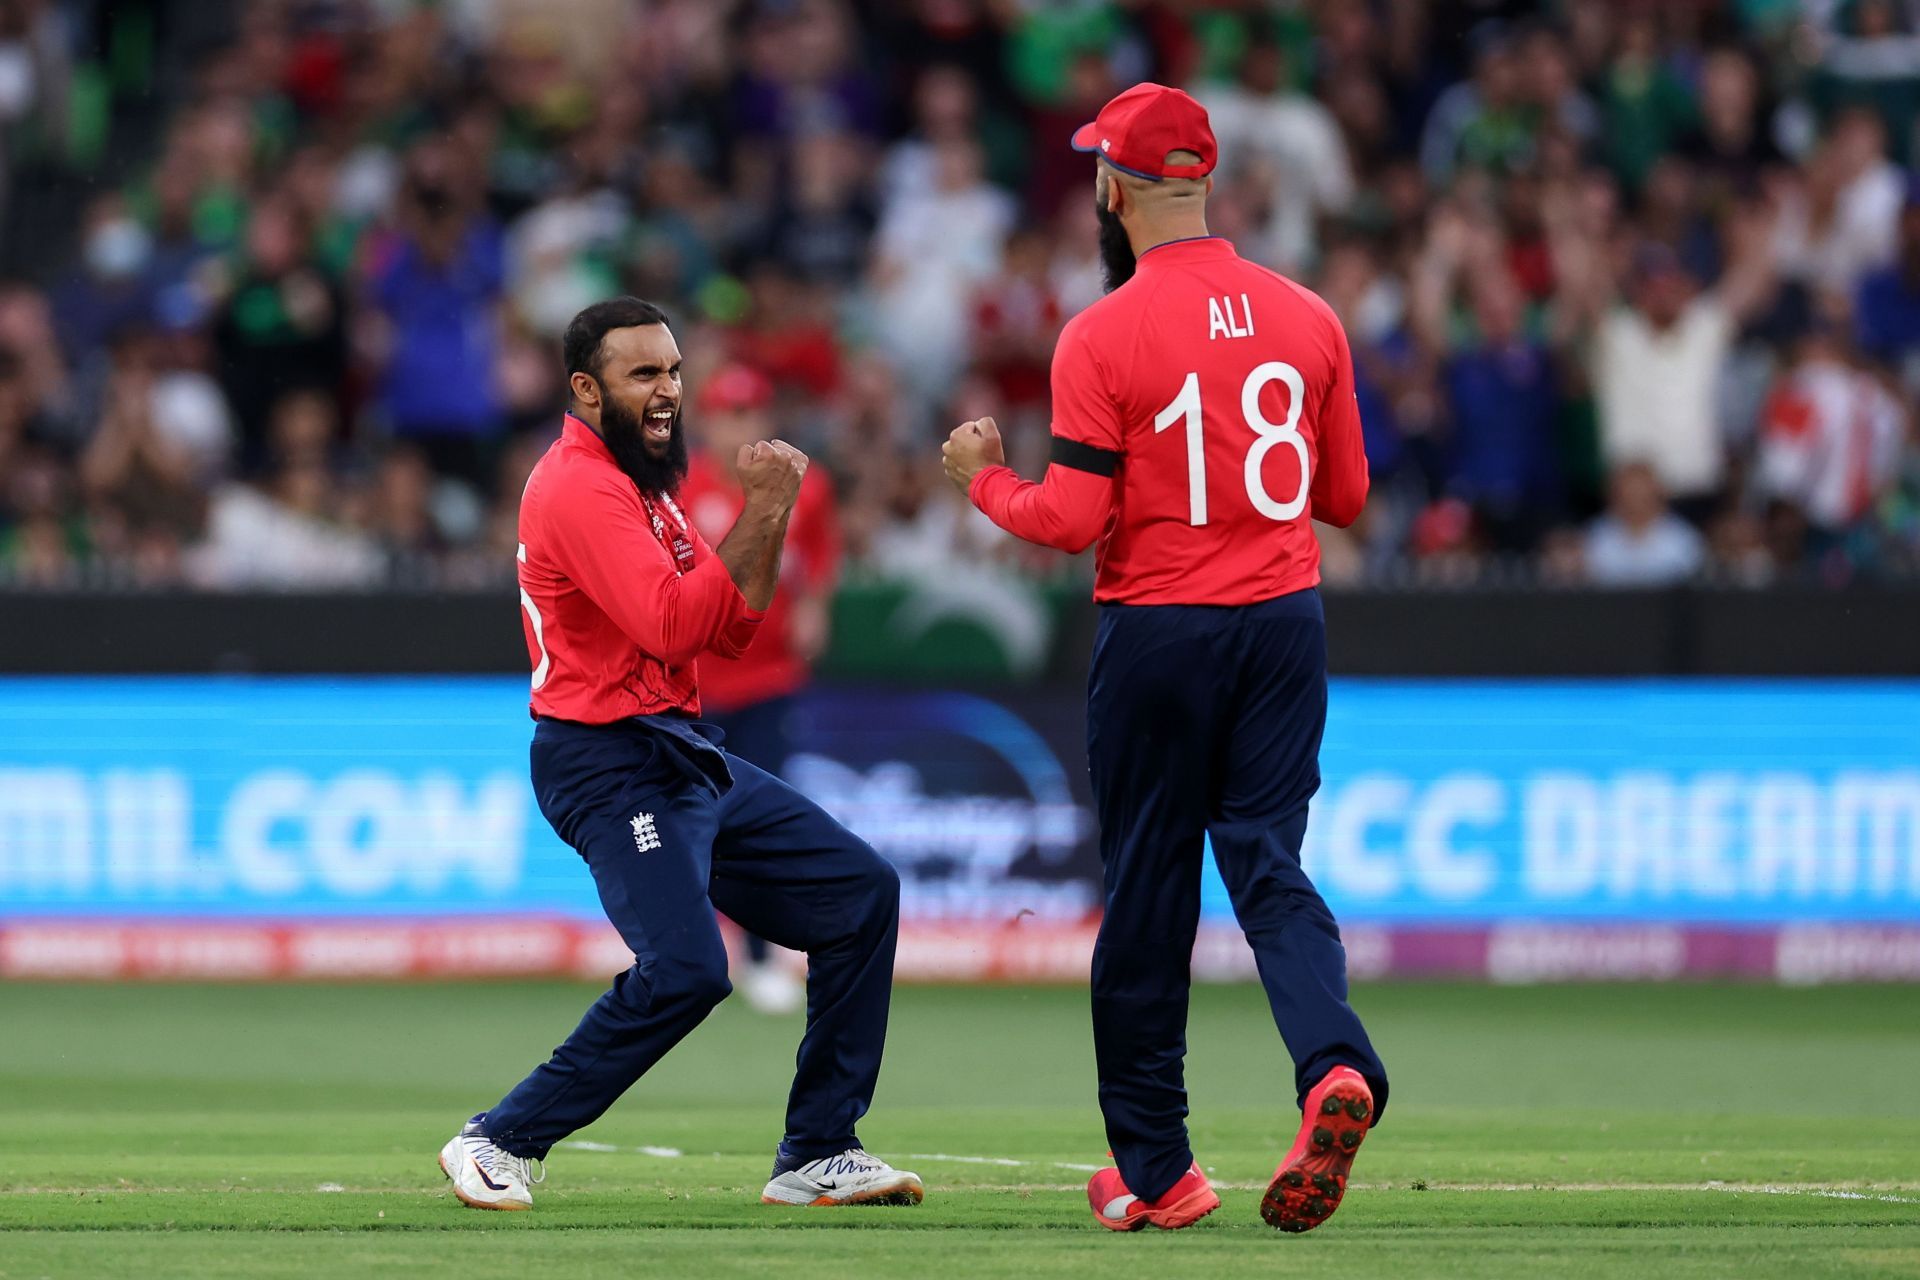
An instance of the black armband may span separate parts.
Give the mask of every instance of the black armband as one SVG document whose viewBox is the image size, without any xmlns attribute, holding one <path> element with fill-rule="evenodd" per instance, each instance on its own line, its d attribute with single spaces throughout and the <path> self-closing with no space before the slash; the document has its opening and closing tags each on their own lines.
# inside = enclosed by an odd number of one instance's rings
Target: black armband
<svg viewBox="0 0 1920 1280">
<path fill-rule="evenodd" d="M 1103 477 L 1113 477 L 1122 457 L 1121 452 L 1101 448 L 1055 435 L 1051 439 L 1050 461 L 1055 464 Z"/>
</svg>

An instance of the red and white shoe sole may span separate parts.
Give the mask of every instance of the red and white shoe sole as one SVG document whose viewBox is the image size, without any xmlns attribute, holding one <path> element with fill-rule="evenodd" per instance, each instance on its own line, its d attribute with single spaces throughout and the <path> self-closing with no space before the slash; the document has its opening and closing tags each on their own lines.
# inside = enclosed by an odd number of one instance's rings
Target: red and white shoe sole
<svg viewBox="0 0 1920 1280">
<path fill-rule="evenodd" d="M 1303 1132 L 1307 1138 L 1304 1153 L 1280 1168 L 1262 1200 L 1259 1214 L 1268 1225 L 1285 1232 L 1305 1232 L 1327 1221 L 1342 1201 L 1355 1155 L 1364 1141 L 1372 1113 L 1372 1097 L 1364 1082 L 1356 1078 L 1339 1080 L 1308 1100 L 1311 1114 L 1303 1117 Z"/>
<path fill-rule="evenodd" d="M 1193 1225 L 1220 1207 L 1221 1201 L 1211 1187 L 1205 1187 L 1170 1206 L 1150 1211 L 1144 1215 L 1153 1226 L 1165 1230 L 1177 1230 Z"/>
<path fill-rule="evenodd" d="M 1220 1207 L 1221 1202 L 1211 1187 L 1204 1187 L 1179 1201 L 1160 1209 L 1131 1214 L 1119 1219 L 1112 1219 L 1098 1212 L 1094 1216 L 1101 1226 L 1114 1231 L 1135 1231 L 1149 1225 L 1164 1230 L 1178 1230 L 1194 1224 Z"/>
</svg>

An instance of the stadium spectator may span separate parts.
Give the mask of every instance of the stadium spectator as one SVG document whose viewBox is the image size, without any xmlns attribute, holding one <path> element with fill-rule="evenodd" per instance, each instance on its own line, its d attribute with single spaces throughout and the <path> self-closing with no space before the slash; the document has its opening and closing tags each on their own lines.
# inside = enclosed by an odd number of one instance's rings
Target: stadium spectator
<svg viewBox="0 0 1920 1280">
<path fill-rule="evenodd" d="M 371 287 L 375 302 L 391 329 L 379 401 L 391 434 L 418 444 L 440 471 L 478 483 L 489 474 L 503 414 L 494 377 L 504 276 L 503 237 L 493 220 L 475 207 L 472 184 L 456 171 L 457 158 L 451 146 L 424 144 L 412 152 L 399 233 L 379 249 Z"/>
<path fill-rule="evenodd" d="M 617 142 L 600 131 L 584 131 L 571 141 L 564 185 L 516 219 L 507 237 L 508 290 L 516 316 L 545 341 L 557 343 L 570 317 L 590 303 L 619 291 L 619 262 L 631 221 L 628 201 L 616 186 Z"/>
<path fill-rule="evenodd" d="M 1245 249 L 1278 270 L 1297 274 L 1316 260 L 1318 219 L 1343 212 L 1354 197 L 1355 186 L 1345 142 L 1327 106 L 1299 88 L 1302 78 L 1288 65 L 1286 53 L 1277 41 L 1259 40 L 1244 50 L 1235 80 L 1194 85 L 1194 95 L 1207 108 L 1225 162 L 1215 181 L 1241 180 L 1258 186 L 1268 213 L 1255 245 Z"/>
<path fill-rule="evenodd" d="M 1424 344 L 1438 362 L 1450 418 L 1440 466 L 1445 491 L 1472 506 L 1489 546 L 1502 552 L 1530 551 L 1562 501 L 1555 433 L 1558 399 L 1553 359 L 1545 344 L 1525 334 L 1524 299 L 1506 265 L 1497 240 L 1449 208 L 1442 207 L 1424 257 L 1415 268 L 1412 301 L 1414 322 Z M 1465 314 L 1453 313 L 1456 292 L 1468 295 Z"/>
<path fill-rule="evenodd" d="M 1042 220 L 1055 216 L 1064 202 L 1084 201 L 1084 185 L 1076 168 L 1059 162 L 1056 139 L 1066 136 L 1097 113 L 1098 107 L 1124 85 L 1117 82 L 1113 62 L 1100 47 L 1086 43 L 1095 36 L 1087 28 L 1114 16 L 1090 7 L 1078 13 L 1031 10 L 1023 16 L 1010 51 L 1016 81 L 1028 84 L 1026 155 L 1022 166 L 1028 175 L 1025 204 Z M 1058 32 L 1062 38 L 1048 50 L 1043 34 L 1050 25 L 1069 27 L 1077 21 L 1088 25 Z"/>
<path fill-rule="evenodd" d="M 862 141 L 847 133 L 821 130 L 795 143 L 790 164 L 791 180 L 783 185 L 763 224 L 751 235 L 759 251 L 780 261 L 799 278 L 820 285 L 856 278 L 863 267 L 876 216 L 866 189 Z"/>
<path fill-rule="evenodd" d="M 1708 54 L 1701 66 L 1697 122 L 1680 141 L 1677 153 L 1690 160 L 1701 177 L 1700 207 L 1711 216 L 1723 213 L 1759 190 L 1764 172 L 1784 165 L 1787 160 L 1773 140 L 1764 106 L 1759 73 L 1748 51 L 1740 48 L 1718 48 Z"/>
<path fill-rule="evenodd" d="M 1002 274 L 984 283 L 977 292 L 971 326 L 974 367 L 996 385 L 1000 400 L 1012 410 L 1047 406 L 1049 397 L 1049 361 L 1061 327 L 1067 318 L 1050 277 L 1050 244 L 1044 232 L 1021 228 L 1008 237 Z"/>
<path fill-rule="evenodd" d="M 1518 40 L 1515 53 L 1521 95 L 1542 133 L 1559 133 L 1585 147 L 1598 141 L 1604 124 L 1598 107 L 1577 81 L 1570 52 L 1561 33 L 1548 24 L 1536 24 L 1527 28 Z"/>
<path fill-rule="evenodd" d="M 1533 142 L 1521 100 L 1522 84 L 1511 32 L 1500 22 L 1489 19 L 1474 29 L 1471 40 L 1472 76 L 1455 84 L 1440 95 L 1425 120 L 1419 147 L 1420 165 L 1429 183 L 1436 189 L 1445 189 L 1460 168 L 1505 170 L 1525 162 Z"/>
<path fill-rule="evenodd" d="M 1584 566 L 1590 581 L 1608 587 L 1656 587 L 1683 582 L 1698 572 L 1704 561 L 1705 546 L 1699 533 L 1667 507 L 1655 467 L 1645 462 L 1629 461 L 1617 467 L 1612 476 L 1608 510 L 1589 527 L 1584 546 Z"/>
<path fill-rule="evenodd" d="M 794 510 L 780 572 L 782 589 L 761 624 L 754 648 L 738 658 L 709 657 L 701 666 L 703 701 L 720 717 L 732 717 L 742 739 L 735 752 L 776 772 L 784 764 L 785 731 L 757 721 L 777 721 L 787 712 L 791 698 L 806 682 L 811 664 L 825 652 L 831 595 L 839 570 L 840 542 L 831 475 L 818 466 L 809 469 Z M 690 461 L 681 503 L 700 532 L 730 530 L 742 499 L 732 466 L 740 447 L 774 437 L 773 386 L 763 375 L 744 365 L 728 365 L 708 377 L 697 398 L 699 447 Z"/>
<path fill-rule="evenodd" d="M 27 290 L 0 291 L 0 471 L 11 454 L 30 445 L 49 446 L 65 443 L 71 434 L 58 413 L 58 404 L 66 385 L 56 346 L 44 332 L 45 312 L 38 296 Z"/>
<path fill-rule="evenodd" d="M 195 549 L 189 564 L 189 575 L 201 586 L 218 589 L 367 587 L 384 579 L 387 562 L 372 537 L 341 522 L 341 493 L 321 452 L 302 450 L 282 455 L 259 486 L 233 481 L 216 490 L 211 502 L 205 540 Z"/>
<path fill-rule="evenodd" d="M 1767 545 L 1766 525 L 1759 516 L 1744 510 L 1734 509 L 1722 512 L 1710 525 L 1708 531 L 1708 546 L 1713 574 L 1720 580 L 1734 585 L 1752 588 L 1765 586 L 1776 577 L 1777 567 Z"/>
<path fill-rule="evenodd" d="M 935 182 L 937 147 L 946 142 L 984 142 L 978 84 L 958 66 L 935 65 L 922 72 L 914 82 L 911 99 L 912 121 L 908 132 L 888 149 L 880 170 L 879 183 L 883 198 L 889 201 L 929 189 Z"/>
<path fill-rule="evenodd" d="M 100 358 L 111 335 L 149 318 L 153 295 L 147 275 L 152 253 L 152 238 L 128 208 L 124 197 L 112 192 L 90 203 L 82 230 L 80 263 L 51 293 L 53 321 L 69 363 L 83 367 Z"/>
<path fill-rule="evenodd" d="M 424 455 L 418 448 L 403 443 L 391 447 L 381 460 L 366 498 L 368 513 L 363 522 L 395 567 L 417 568 L 427 558 L 450 549 L 437 524 L 433 505 L 435 477 Z"/>
<path fill-rule="evenodd" d="M 735 116 L 746 139 L 784 142 L 821 130 L 846 131 L 871 137 L 882 131 L 882 95 L 870 72 L 856 57 L 858 36 L 846 6 L 828 0 L 798 0 L 793 4 L 761 10 L 748 34 L 745 71 L 735 89 Z"/>
<path fill-rule="evenodd" d="M 652 156 L 644 174 L 625 249 L 625 264 L 630 284 L 645 295 L 688 299 L 701 296 L 718 279 L 720 247 L 714 240 L 714 227 L 725 224 L 728 204 L 683 148 L 669 144 Z"/>
<path fill-rule="evenodd" d="M 81 581 L 84 554 L 89 551 L 83 526 L 72 515 L 71 475 L 52 454 L 39 448 L 0 452 L 4 487 L 0 489 L 0 577 L 17 585 L 35 588 L 73 587 Z M 0 451 L 5 449 L 4 425 L 0 423 Z"/>
<path fill-rule="evenodd" d="M 242 254 L 213 320 L 213 340 L 218 351 L 222 385 L 240 425 L 244 464 L 249 470 L 264 464 L 269 417 L 275 400 L 295 391 L 314 390 L 336 398 L 342 393 L 347 367 L 344 297 L 307 250 L 312 234 L 293 202 L 271 198 L 254 207 L 248 222 Z"/>
<path fill-rule="evenodd" d="M 1910 154 L 1912 121 L 1920 105 L 1920 14 L 1910 0 L 1810 0 L 1805 6 L 1821 73 L 1810 86 L 1811 96 L 1826 107 L 1861 105 L 1874 110 L 1893 133 L 1898 155 Z"/>
<path fill-rule="evenodd" d="M 72 95 L 72 52 L 66 42 L 64 15 L 51 3 L 13 3 L 0 8 L 0 225 L 5 225 L 15 157 L 31 161 L 40 148 L 56 152 L 70 140 Z"/>
<path fill-rule="evenodd" d="M 210 380 L 190 370 L 162 369 L 158 336 L 139 328 L 123 334 L 113 345 L 112 373 L 101 402 L 97 426 L 79 464 L 82 494 L 92 514 L 90 537 L 99 550 L 130 566 L 139 580 L 149 584 L 171 583 L 182 577 L 181 558 L 186 546 L 196 538 L 203 523 L 206 485 L 221 473 L 232 438 L 224 404 Z"/>
<path fill-rule="evenodd" d="M 1642 244 L 1633 254 L 1627 305 L 1608 307 L 1594 334 L 1593 374 L 1603 454 L 1615 468 L 1630 460 L 1650 463 L 1664 489 L 1684 509 L 1700 519 L 1717 503 L 1726 468 L 1726 452 L 1717 401 L 1720 374 L 1731 351 L 1738 325 L 1757 310 L 1774 284 L 1759 214 L 1735 214 L 1729 263 L 1716 287 L 1703 293 L 1671 248 L 1655 243 Z"/>
<path fill-rule="evenodd" d="M 1906 411 L 1878 377 L 1857 367 L 1851 359 L 1842 317 L 1822 315 L 1796 343 L 1790 370 L 1777 384 L 1766 407 L 1757 470 L 1758 488 L 1763 496 L 1793 504 L 1827 544 L 1837 540 L 1872 510 L 1895 480 L 1908 425 Z"/>
<path fill-rule="evenodd" d="M 1397 474 L 1411 449 L 1411 440 L 1429 432 L 1434 414 L 1431 398 L 1426 395 L 1428 364 L 1409 324 L 1402 281 L 1387 271 L 1376 248 L 1364 240 L 1353 239 L 1334 245 L 1325 257 L 1319 290 L 1341 319 L 1351 341 L 1370 470 L 1378 493 L 1381 480 Z M 1429 313 L 1428 325 L 1438 323 Z"/>
<path fill-rule="evenodd" d="M 1772 252 L 1783 274 L 1819 289 L 1850 292 L 1864 273 L 1887 264 L 1894 257 L 1898 220 L 1907 184 L 1902 172 L 1885 157 L 1885 130 L 1878 116 L 1858 108 L 1842 115 L 1803 169 L 1804 178 L 1789 191 L 1774 238 Z"/>
<path fill-rule="evenodd" d="M 1762 406 L 1805 394 L 1797 347 L 1807 311 L 1847 324 L 1856 353 L 1899 381 L 1895 400 L 1920 396 L 1920 220 L 1912 172 L 1919 15 L 1907 0 L 1662 6 L 1481 0 L 1295 7 L 1278 16 L 1215 6 L 981 3 L 715 5 L 676 0 L 564 0 L 575 25 L 533 0 L 454 5 L 243 5 L 229 44 L 179 49 L 152 94 L 91 117 L 56 85 L 102 83 L 98 54 L 45 3 L 18 9 L 0 32 L 0 118 L 10 182 L 0 339 L 27 391 L 6 449 L 36 473 L 32 536 L 42 580 L 167 573 L 160 551 L 133 565 L 140 486 L 82 481 L 98 435 L 121 358 L 148 366 L 156 436 L 203 438 L 208 452 L 184 484 L 209 512 L 264 495 L 324 489 L 322 529 L 376 548 L 396 538 L 379 477 L 408 494 L 404 556 L 375 555 L 366 581 L 401 571 L 482 584 L 508 575 L 498 532 L 517 496 L 507 458 L 554 422 L 554 327 L 586 296 L 632 289 L 712 332 L 698 352 L 754 366 L 780 389 L 768 411 L 837 476 L 849 558 L 875 573 L 935 573 L 975 533 L 914 468 L 932 410 L 996 385 L 1013 450 L 1045 447 L 1044 364 L 1054 331 L 1104 288 L 1084 168 L 1060 162 L 1057 141 L 1132 79 L 1181 80 L 1213 102 L 1217 130 L 1239 136 L 1210 201 L 1210 229 L 1327 296 L 1348 326 L 1376 488 L 1347 571 L 1472 579 L 1516 549 L 1562 581 L 1576 570 L 1573 536 L 1626 461 L 1653 464 L 1675 508 L 1712 537 L 1716 572 L 1797 574 L 1813 559 L 1888 572 L 1920 559 L 1919 450 L 1900 439 L 1874 502 L 1825 515 L 1802 509 L 1808 477 L 1782 478 L 1780 426 Z M 291 478 L 277 418 L 323 424 L 322 486 Z M 1428 271 L 1454 220 L 1469 228 L 1434 309 Z M 1038 564 L 1000 545 L 1009 576 Z"/>
<path fill-rule="evenodd" d="M 878 318 L 883 344 L 905 372 L 911 388 L 925 400 L 941 397 L 961 370 L 967 346 L 968 299 L 977 285 L 990 278 L 999 263 L 1003 241 L 1015 218 L 1011 197 L 984 181 L 982 149 L 973 141 L 951 140 L 936 144 L 931 182 L 923 188 L 892 194 L 878 228 L 874 269 Z"/>
<path fill-rule="evenodd" d="M 17 365 L 15 376 L 21 377 L 30 408 L 29 417 L 43 416 L 50 421 L 67 416 L 72 393 L 67 365 L 55 331 L 51 310 L 44 292 L 19 282 L 4 282 L 0 284 L 0 351 L 10 352 Z"/>
<path fill-rule="evenodd" d="M 1909 397 L 1920 396 L 1920 178 L 1910 179 L 1899 223 L 1896 261 L 1862 278 L 1856 303 L 1857 341 L 1864 354 L 1899 372 Z"/>
<path fill-rule="evenodd" d="M 728 336 L 726 346 L 735 359 L 755 367 L 779 384 L 793 384 L 811 397 L 824 400 L 837 391 L 842 375 L 842 357 L 831 297 L 822 285 L 801 279 L 778 259 L 764 258 L 755 262 L 748 272 L 745 316 Z"/>
<path fill-rule="evenodd" d="M 1656 16 L 1647 9 L 1628 10 L 1620 21 L 1614 57 L 1602 80 L 1602 102 L 1609 163 L 1628 190 L 1637 191 L 1658 159 L 1678 141 L 1692 124 L 1694 109 L 1691 93 L 1665 57 Z"/>
</svg>

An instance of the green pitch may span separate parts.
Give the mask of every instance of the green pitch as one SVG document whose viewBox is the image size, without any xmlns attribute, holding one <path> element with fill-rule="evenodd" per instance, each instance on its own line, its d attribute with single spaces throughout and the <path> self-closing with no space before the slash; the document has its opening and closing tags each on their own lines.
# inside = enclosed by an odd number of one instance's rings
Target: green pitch
<svg viewBox="0 0 1920 1280">
<path fill-rule="evenodd" d="M 763 1019 L 731 1001 L 604 1120 L 554 1156 L 532 1214 L 476 1213 L 453 1201 L 433 1161 L 443 1140 L 563 1035 L 594 992 L 562 984 L 318 987 L 73 987 L 0 984 L 0 1276 L 735 1276 L 798 1268 L 808 1275 L 1185 1276 L 1469 1277 L 1920 1276 L 1920 992 L 1910 989 L 1372 986 L 1357 994 L 1397 1082 L 1386 1122 L 1365 1145 L 1344 1207 L 1324 1228 L 1284 1237 L 1257 1221 L 1258 1190 L 1296 1126 L 1286 1064 L 1256 989 L 1196 991 L 1189 1068 L 1196 1149 L 1223 1189 L 1224 1208 L 1192 1231 L 1118 1236 L 1088 1220 L 1081 1168 L 1102 1159 L 1084 996 L 1079 990 L 901 990 L 880 1098 L 862 1133 L 870 1148 L 922 1173 L 930 1192 L 920 1209 L 785 1210 L 760 1206 L 799 1023 Z"/>
</svg>

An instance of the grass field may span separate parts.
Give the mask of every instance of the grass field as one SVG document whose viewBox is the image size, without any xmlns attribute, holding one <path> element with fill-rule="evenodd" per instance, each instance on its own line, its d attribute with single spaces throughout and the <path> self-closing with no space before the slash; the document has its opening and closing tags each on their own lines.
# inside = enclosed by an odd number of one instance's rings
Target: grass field
<svg viewBox="0 0 1920 1280">
<path fill-rule="evenodd" d="M 1081 1185 L 1104 1148 L 1093 1103 L 1088 1023 L 1082 991 L 905 989 L 898 994 L 887 1075 L 863 1136 L 870 1148 L 922 1173 L 930 1192 L 920 1209 L 784 1210 L 760 1206 L 798 1027 L 729 1003 L 583 1139 L 605 1149 L 558 1149 L 530 1215 L 466 1211 L 446 1192 L 434 1155 L 458 1121 L 491 1101 L 567 1029 L 594 992 L 562 984 L 322 987 L 12 986 L 0 996 L 0 1277 L 386 1275 L 733 1276 L 801 1266 L 808 1274 L 1215 1277 L 1313 1273 L 1339 1277 L 1920 1276 L 1920 991 L 1908 988 L 1783 990 L 1746 987 L 1366 987 L 1357 998 L 1396 1077 L 1392 1107 L 1355 1166 L 1355 1188 L 1331 1223 L 1305 1236 L 1280 1236 L 1257 1220 L 1258 1190 L 1296 1126 L 1285 1060 L 1254 988 L 1196 991 L 1189 1068 L 1196 1150 L 1223 1188 L 1224 1208 L 1189 1232 L 1114 1236 L 1088 1220 Z"/>
</svg>

